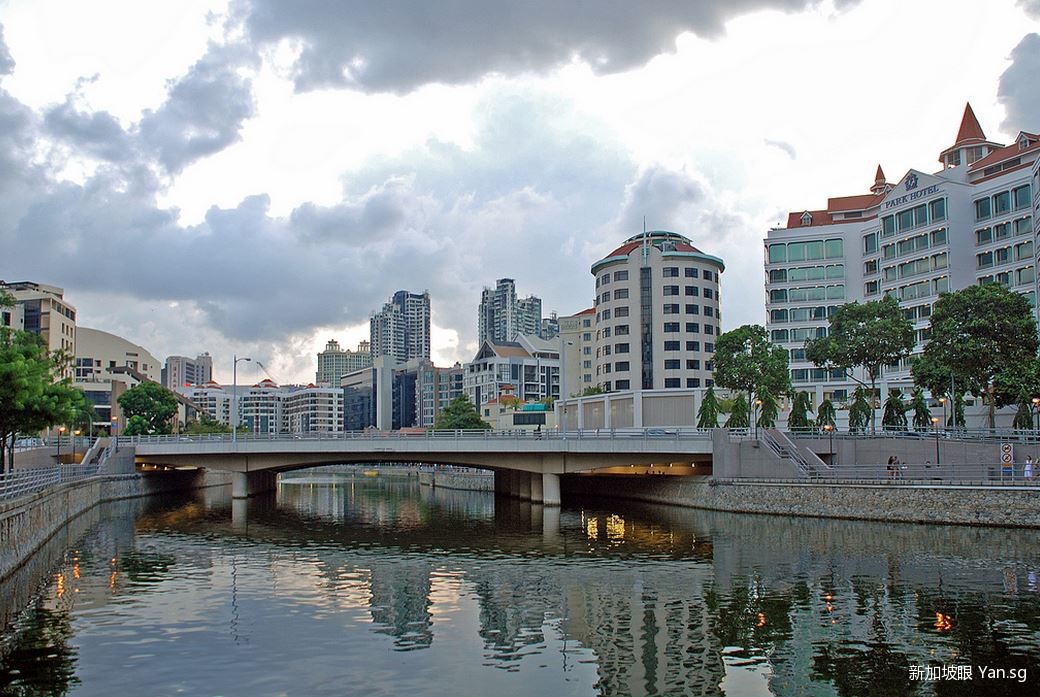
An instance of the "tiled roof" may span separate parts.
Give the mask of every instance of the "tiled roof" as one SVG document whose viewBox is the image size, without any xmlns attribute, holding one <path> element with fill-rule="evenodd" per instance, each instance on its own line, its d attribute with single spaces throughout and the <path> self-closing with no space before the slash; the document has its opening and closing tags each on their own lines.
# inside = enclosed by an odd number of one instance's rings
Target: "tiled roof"
<svg viewBox="0 0 1040 697">
<path fill-rule="evenodd" d="M 828 198 L 827 212 L 839 212 L 865 209 L 880 203 L 884 195 L 870 194 Z"/>
<path fill-rule="evenodd" d="M 955 146 L 974 141 L 985 141 L 986 137 L 969 103 L 966 103 L 965 109 L 955 142 Z"/>
<path fill-rule="evenodd" d="M 973 172 L 1014 157 L 1023 153 L 1035 151 L 1040 147 L 1040 139 L 1035 140 L 1024 150 L 1019 149 L 1017 138 L 1015 143 L 996 150 L 971 164 L 969 168 Z M 1026 133 L 1027 137 L 1033 135 Z"/>
</svg>

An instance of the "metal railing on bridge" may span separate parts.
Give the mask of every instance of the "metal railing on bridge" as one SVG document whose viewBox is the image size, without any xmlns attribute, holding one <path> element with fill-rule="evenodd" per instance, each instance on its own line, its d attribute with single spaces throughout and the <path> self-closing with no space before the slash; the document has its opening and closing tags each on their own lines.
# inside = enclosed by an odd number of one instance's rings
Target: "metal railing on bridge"
<svg viewBox="0 0 1040 697">
<path fill-rule="evenodd" d="M 1028 469 L 1023 463 L 1005 464 L 992 462 L 982 463 L 924 463 L 836 464 L 824 470 L 815 469 L 803 475 L 802 481 L 896 485 L 954 485 L 961 486 L 976 485 L 997 486 L 1040 487 L 1040 471 L 1034 468 Z"/>
<path fill-rule="evenodd" d="M 98 467 L 94 465 L 52 465 L 20 469 L 0 474 L 0 499 L 7 499 L 17 497 L 55 485 L 78 480 L 93 476 L 98 473 Z"/>
<path fill-rule="evenodd" d="M 1024 444 L 1040 444 L 1040 432 L 1030 429 L 941 429 L 935 430 L 883 429 L 880 425 L 873 434 L 870 430 L 853 432 L 833 430 L 829 432 L 817 428 L 799 429 L 790 429 L 785 432 L 791 437 L 841 440 L 846 439 L 860 439 L 872 437 L 894 438 L 916 440 L 970 440 L 982 442 L 1008 442 Z"/>
<path fill-rule="evenodd" d="M 276 441 L 343 441 L 359 439 L 394 441 L 434 440 L 439 441 L 501 441 L 506 440 L 531 442 L 541 440 L 555 441 L 578 440 L 615 440 L 642 439 L 649 442 L 686 441 L 702 441 L 711 439 L 711 430 L 681 427 L 677 428 L 635 428 L 555 430 L 474 430 L 378 431 L 374 430 L 330 432 L 270 433 L 240 433 L 236 435 L 237 442 Z M 231 434 L 175 434 L 154 436 L 118 436 L 118 443 L 128 445 L 161 443 L 232 442 Z"/>
</svg>

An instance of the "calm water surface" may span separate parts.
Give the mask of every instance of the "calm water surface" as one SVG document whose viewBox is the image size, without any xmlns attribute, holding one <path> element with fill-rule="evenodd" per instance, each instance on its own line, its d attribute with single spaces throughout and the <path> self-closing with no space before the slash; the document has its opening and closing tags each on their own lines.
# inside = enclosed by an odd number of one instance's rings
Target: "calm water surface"
<svg viewBox="0 0 1040 697">
<path fill-rule="evenodd" d="M 1040 695 L 1040 541 L 1036 532 L 747 516 L 601 501 L 555 509 L 494 500 L 492 495 L 420 488 L 414 479 L 341 475 L 283 483 L 275 497 L 232 503 L 227 490 L 211 490 L 196 498 L 124 502 L 97 508 L 53 540 L 21 574 L 0 588 L 0 694 L 7 695 L 757 695 Z M 918 679 L 914 668 L 971 666 L 973 681 Z M 1005 678 L 985 679 L 978 666 L 1003 668 Z"/>
</svg>

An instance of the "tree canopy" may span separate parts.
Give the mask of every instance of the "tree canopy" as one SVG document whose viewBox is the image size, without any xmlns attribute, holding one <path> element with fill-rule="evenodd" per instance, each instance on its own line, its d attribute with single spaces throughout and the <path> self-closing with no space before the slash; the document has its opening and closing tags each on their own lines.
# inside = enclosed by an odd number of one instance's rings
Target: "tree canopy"
<svg viewBox="0 0 1040 697">
<path fill-rule="evenodd" d="M 788 420 L 788 428 L 792 430 L 801 430 L 812 428 L 814 424 L 811 415 L 813 411 L 812 403 L 810 394 L 805 391 L 798 391 L 794 396 L 792 404 L 792 408 Z"/>
<path fill-rule="evenodd" d="M 158 383 L 148 381 L 131 388 L 118 397 L 118 402 L 126 417 L 125 435 L 158 435 L 171 433 L 172 429 L 171 419 L 176 415 L 178 407 L 173 393 Z"/>
<path fill-rule="evenodd" d="M 824 399 L 819 406 L 817 413 L 817 424 L 821 429 L 825 426 L 829 426 L 833 429 L 836 425 L 836 410 L 833 403 L 830 399 Z"/>
<path fill-rule="evenodd" d="M 787 350 L 769 341 L 765 328 L 759 325 L 744 325 L 719 336 L 715 344 L 714 365 L 714 380 L 716 385 L 724 388 L 741 391 L 747 394 L 746 404 L 750 404 L 752 394 L 768 393 L 774 396 L 786 393 L 790 388 L 789 355 Z"/>
<path fill-rule="evenodd" d="M 889 395 L 885 402 L 882 423 L 884 430 L 906 430 L 908 425 L 906 415 L 908 407 L 903 398 L 902 394 L 899 390 L 891 389 Z"/>
<path fill-rule="evenodd" d="M 42 338 L 32 333 L 0 327 L 0 464 L 5 472 L 10 468 L 14 442 L 18 433 L 34 433 L 57 424 L 72 423 L 78 414 L 86 409 L 84 393 L 72 387 L 70 379 L 59 377 L 69 364 L 71 358 L 62 352 L 49 353 Z M 0 306 L 9 306 L 12 302 L 9 296 L 0 291 Z"/>
<path fill-rule="evenodd" d="M 849 407 L 849 432 L 852 433 L 865 431 L 870 422 L 871 415 L 874 410 L 869 402 L 866 390 L 861 385 L 855 389 L 853 400 Z"/>
<path fill-rule="evenodd" d="M 748 428 L 750 424 L 749 413 L 749 406 L 742 393 L 738 393 L 737 397 L 733 401 L 730 410 L 730 415 L 725 424 L 725 428 Z"/>
<path fill-rule="evenodd" d="M 993 423 L 992 408 L 999 403 L 1014 404 L 1022 399 L 1020 386 L 1007 387 L 1021 381 L 1013 379 L 997 380 L 998 375 L 1006 371 L 1010 376 L 1029 374 L 1036 360 L 1038 345 L 1036 321 L 1026 296 L 1009 290 L 999 283 L 971 286 L 955 292 L 943 294 L 936 303 L 931 318 L 931 337 L 921 357 L 915 361 L 912 370 L 916 383 L 929 389 L 939 388 L 938 394 L 951 394 L 955 405 L 960 392 L 980 395 L 991 407 L 991 427 Z M 947 392 L 943 385 L 933 384 L 943 375 L 947 375 L 955 386 Z M 996 394 L 996 386 L 1009 390 L 1009 394 Z"/>
<path fill-rule="evenodd" d="M 916 341 L 912 325 L 903 315 L 895 298 L 888 296 L 880 300 L 863 303 L 852 302 L 844 304 L 830 317 L 828 336 L 807 340 L 805 346 L 806 358 L 817 366 L 847 370 L 862 366 L 870 382 L 872 396 L 876 393 L 876 382 L 885 365 L 893 364 L 909 354 Z M 874 430 L 874 410 L 870 409 L 869 420 Z"/>
<path fill-rule="evenodd" d="M 921 388 L 917 388 L 913 393 L 910 405 L 910 409 L 913 411 L 912 424 L 915 430 L 922 431 L 927 431 L 932 427 L 931 418 L 931 413 Z"/>
<path fill-rule="evenodd" d="M 490 424 L 481 419 L 476 408 L 466 395 L 459 395 L 449 403 L 447 407 L 439 412 L 435 421 L 434 430 L 469 430 L 476 429 L 487 430 L 491 428 Z"/>
</svg>

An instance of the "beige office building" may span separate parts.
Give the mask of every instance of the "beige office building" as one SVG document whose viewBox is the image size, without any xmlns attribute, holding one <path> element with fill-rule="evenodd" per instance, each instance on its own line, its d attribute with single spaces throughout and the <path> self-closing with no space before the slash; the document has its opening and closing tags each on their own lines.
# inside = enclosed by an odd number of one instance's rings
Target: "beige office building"
<svg viewBox="0 0 1040 697">
<path fill-rule="evenodd" d="M 595 382 L 607 392 L 617 391 L 708 387 L 712 385 L 714 343 L 720 331 L 720 276 L 725 267 L 722 259 L 701 252 L 684 236 L 668 231 L 648 231 L 632 237 L 604 258 L 594 263 L 591 270 L 596 280 Z"/>
<path fill-rule="evenodd" d="M 43 336 L 49 351 L 64 351 L 71 356 L 76 354 L 76 309 L 64 300 L 62 288 L 29 281 L 11 282 L 0 281 L 0 289 L 13 296 L 18 307 L 16 313 L 12 313 L 12 324 L 19 316 L 22 325 L 20 329 Z M 71 367 L 63 377 L 71 377 L 72 373 Z"/>
</svg>

